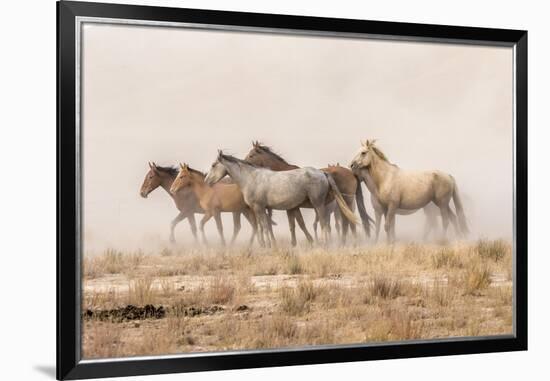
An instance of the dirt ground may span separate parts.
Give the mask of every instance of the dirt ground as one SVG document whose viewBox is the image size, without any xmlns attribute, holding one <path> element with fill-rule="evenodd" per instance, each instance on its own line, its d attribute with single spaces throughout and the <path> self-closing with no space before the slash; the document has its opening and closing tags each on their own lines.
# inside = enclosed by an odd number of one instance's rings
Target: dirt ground
<svg viewBox="0 0 550 381">
<path fill-rule="evenodd" d="M 266 348 L 301 347 L 310 345 L 366 343 L 405 340 L 512 334 L 513 326 L 512 301 L 512 249 L 509 241 L 474 241 L 436 244 L 406 244 L 335 248 L 312 247 L 265 249 L 240 247 L 226 248 L 163 248 L 155 252 L 122 252 L 107 249 L 102 255 L 84 257 L 82 316 L 84 358 L 94 358 Z"/>
</svg>

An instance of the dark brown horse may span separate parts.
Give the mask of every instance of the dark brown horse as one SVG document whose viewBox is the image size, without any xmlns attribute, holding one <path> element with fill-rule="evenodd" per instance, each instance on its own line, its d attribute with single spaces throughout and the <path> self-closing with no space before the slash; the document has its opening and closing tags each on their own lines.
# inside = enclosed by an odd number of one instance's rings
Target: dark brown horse
<svg viewBox="0 0 550 381">
<path fill-rule="evenodd" d="M 363 202 L 360 183 L 354 175 L 349 169 L 339 166 L 325 167 L 321 171 L 331 174 L 339 190 L 342 194 L 349 208 L 354 211 L 354 204 L 357 200 L 357 204 L 366 236 L 370 237 L 370 222 L 372 220 L 367 213 Z M 252 143 L 253 146 L 247 155 L 245 159 L 249 163 L 276 171 L 285 171 L 300 168 L 297 166 L 289 163 L 269 147 L 262 144 L 257 141 Z M 310 242 L 313 240 L 306 227 L 299 208 L 287 211 L 292 240 L 292 244 L 296 245 L 295 226 L 295 219 Z M 347 232 L 350 227 L 354 233 L 356 227 L 344 218 L 342 221 L 342 241 L 345 243 Z M 327 199 L 327 204 L 333 201 L 332 197 L 331 199 Z M 300 207 L 310 207 L 307 204 Z M 356 201 L 356 195 L 358 196 Z"/>
<path fill-rule="evenodd" d="M 160 186 L 170 195 L 180 213 L 171 221 L 170 228 L 170 242 L 175 242 L 174 230 L 176 225 L 187 217 L 189 222 L 193 236 L 197 241 L 197 231 L 194 213 L 204 213 L 198 202 L 197 198 L 191 190 L 185 190 L 173 196 L 170 192 L 170 188 L 178 173 L 177 169 L 173 167 L 164 167 L 158 166 L 154 163 L 149 163 L 149 170 L 146 175 L 140 190 L 140 194 L 143 198 L 147 198 L 150 193 Z"/>
</svg>

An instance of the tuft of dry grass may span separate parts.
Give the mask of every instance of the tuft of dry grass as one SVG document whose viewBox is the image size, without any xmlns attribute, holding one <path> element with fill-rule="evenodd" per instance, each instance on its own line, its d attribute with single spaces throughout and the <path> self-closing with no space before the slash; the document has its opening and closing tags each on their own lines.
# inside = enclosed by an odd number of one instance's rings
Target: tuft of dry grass
<svg viewBox="0 0 550 381">
<path fill-rule="evenodd" d="M 503 240 L 496 240 L 492 241 L 484 239 L 477 241 L 476 248 L 477 252 L 481 258 L 486 259 L 490 259 L 497 262 L 503 259 L 508 253 L 511 249 L 511 245 Z"/>
<path fill-rule="evenodd" d="M 320 292 L 320 289 L 314 285 L 309 279 L 305 281 L 300 281 L 296 288 L 284 287 L 280 289 L 280 309 L 285 313 L 291 315 L 300 315 L 309 312 L 311 303 L 316 299 Z"/>
<path fill-rule="evenodd" d="M 491 282 L 491 274 L 489 269 L 486 265 L 479 264 L 468 267 L 464 276 L 464 280 L 465 290 L 467 294 L 474 295 L 481 291 L 486 289 L 490 286 Z"/>
<path fill-rule="evenodd" d="M 171 297 L 176 293 L 176 289 L 175 284 L 174 282 L 168 279 L 161 279 L 160 282 L 160 286 L 162 291 L 162 295 L 167 298 Z"/>
<path fill-rule="evenodd" d="M 445 268 L 461 268 L 464 266 L 463 263 L 457 255 L 454 249 L 448 247 L 444 247 L 439 249 L 436 253 L 432 255 L 432 260 L 434 268 L 438 269 Z"/>
<path fill-rule="evenodd" d="M 235 294 L 236 288 L 234 284 L 225 278 L 219 277 L 215 277 L 210 283 L 207 289 L 207 299 L 210 303 L 215 304 L 226 304 L 233 300 Z"/>
<path fill-rule="evenodd" d="M 121 340 L 123 331 L 119 329 L 113 329 L 110 325 L 99 322 L 98 323 L 85 329 L 83 340 L 85 344 L 82 349 L 84 357 L 105 358 L 120 357 L 120 352 Z"/>
<path fill-rule="evenodd" d="M 138 305 L 142 305 L 151 304 L 155 303 L 155 291 L 153 287 L 153 279 L 148 277 L 147 277 L 130 280 L 128 290 L 128 304 Z"/>
<path fill-rule="evenodd" d="M 393 299 L 401 295 L 403 290 L 403 284 L 401 281 L 393 279 L 383 276 L 376 276 L 372 281 L 370 288 L 370 292 L 372 296 L 378 297 L 384 299 Z"/>
<path fill-rule="evenodd" d="M 302 274 L 303 272 L 303 267 L 299 257 L 295 255 L 289 255 L 287 261 L 287 273 L 293 275 Z"/>
<path fill-rule="evenodd" d="M 127 254 L 117 250 L 111 249 L 107 249 L 100 255 L 94 256 L 90 258 L 86 257 L 83 262 L 83 272 L 84 278 L 92 279 L 107 274 L 112 274 L 127 273 L 136 269 L 141 264 L 145 257 L 145 254 L 141 251 L 132 252 Z"/>
</svg>

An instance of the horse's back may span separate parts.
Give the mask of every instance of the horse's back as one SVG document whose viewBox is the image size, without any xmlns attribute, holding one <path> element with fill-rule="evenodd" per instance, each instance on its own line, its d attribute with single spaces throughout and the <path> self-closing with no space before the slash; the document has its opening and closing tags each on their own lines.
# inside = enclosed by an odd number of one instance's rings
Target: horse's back
<svg viewBox="0 0 550 381">
<path fill-rule="evenodd" d="M 338 166 L 333 166 L 329 167 L 320 169 L 325 173 L 329 173 L 333 177 L 336 184 L 341 193 L 348 194 L 353 194 L 354 196 L 357 186 L 357 180 L 355 176 L 352 171 L 347 168 Z"/>
</svg>

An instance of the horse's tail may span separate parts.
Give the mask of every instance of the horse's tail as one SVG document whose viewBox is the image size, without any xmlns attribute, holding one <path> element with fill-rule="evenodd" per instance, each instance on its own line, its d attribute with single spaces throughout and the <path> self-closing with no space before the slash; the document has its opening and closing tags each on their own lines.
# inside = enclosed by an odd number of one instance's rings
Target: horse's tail
<svg viewBox="0 0 550 381">
<path fill-rule="evenodd" d="M 360 216 L 362 221 L 362 225 L 365 232 L 367 238 L 370 237 L 370 224 L 375 221 L 368 215 L 365 207 L 362 190 L 361 183 L 361 179 L 356 177 L 357 182 L 356 195 L 356 202 Z"/>
<path fill-rule="evenodd" d="M 331 189 L 335 199 L 342 213 L 346 218 L 350 222 L 355 225 L 359 225 L 359 221 L 356 216 L 346 203 L 344 199 L 333 178 L 329 173 L 325 173 L 325 177 L 326 176 Z"/>
<path fill-rule="evenodd" d="M 454 186 L 453 194 L 452 196 L 456 211 L 458 219 L 459 226 L 461 231 L 463 235 L 467 235 L 469 233 L 469 229 L 467 223 L 461 199 L 459 194 L 458 187 L 454 178 L 451 176 L 452 180 L 453 178 Z"/>
</svg>

